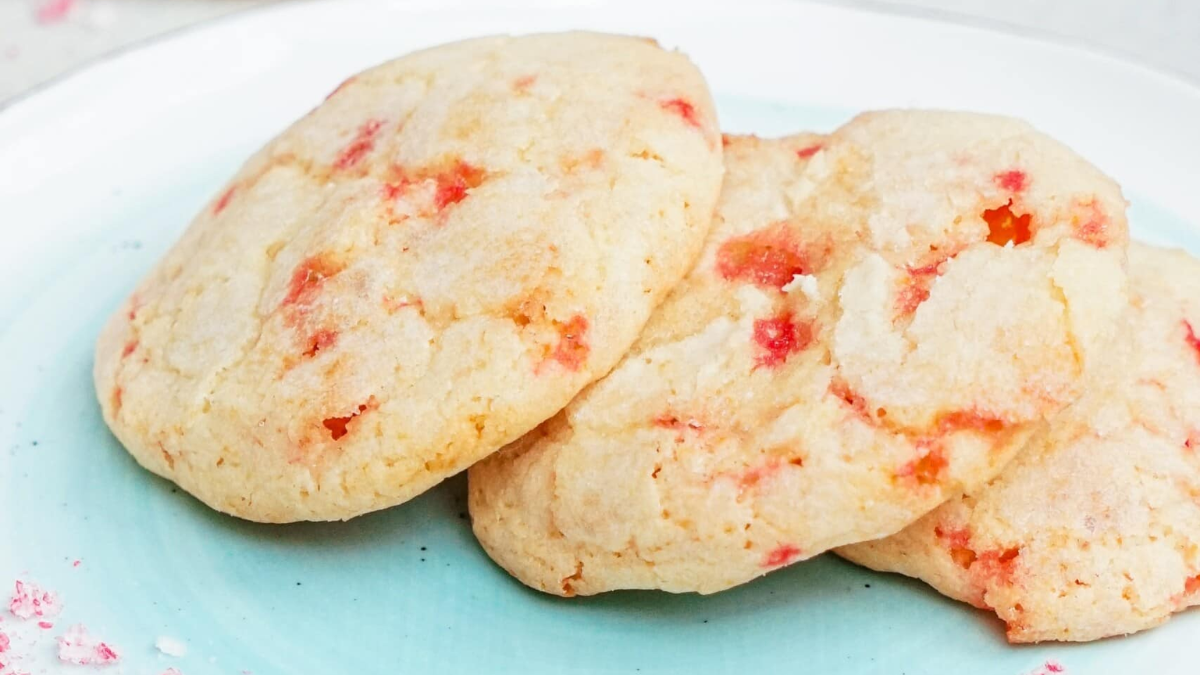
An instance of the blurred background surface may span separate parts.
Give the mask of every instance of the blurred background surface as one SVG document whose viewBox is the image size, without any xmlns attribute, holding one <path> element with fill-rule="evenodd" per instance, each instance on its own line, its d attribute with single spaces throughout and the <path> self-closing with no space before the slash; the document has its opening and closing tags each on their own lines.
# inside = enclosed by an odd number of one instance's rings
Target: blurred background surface
<svg viewBox="0 0 1200 675">
<path fill-rule="evenodd" d="M 1200 0 L 819 0 L 828 4 L 864 7 L 956 18 L 978 25 L 992 25 L 1014 31 L 1056 35 L 1068 41 L 1098 48 L 1200 82 Z M 222 15 L 283 0 L 0 0 L 0 103 L 102 54 L 153 36 Z"/>
</svg>

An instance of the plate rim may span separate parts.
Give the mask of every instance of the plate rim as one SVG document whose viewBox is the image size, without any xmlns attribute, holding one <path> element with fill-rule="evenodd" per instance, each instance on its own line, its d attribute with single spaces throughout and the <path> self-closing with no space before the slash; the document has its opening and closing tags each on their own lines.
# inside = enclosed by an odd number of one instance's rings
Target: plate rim
<svg viewBox="0 0 1200 675">
<path fill-rule="evenodd" d="M 792 8 L 815 7 L 841 14 L 866 14 L 980 31 L 1037 43 L 1045 47 L 1064 50 L 1091 59 L 1130 69 L 1200 100 L 1200 79 L 1194 79 L 1185 73 L 1146 62 L 1134 54 L 1075 36 L 1064 35 L 1042 28 L 1020 26 L 1004 20 L 983 18 L 945 9 L 895 5 L 878 0 L 852 0 L 853 5 L 842 4 L 834 0 L 741 0 L 742 6 Z M 139 56 L 143 52 L 193 33 L 220 29 L 230 24 L 260 15 L 306 11 L 316 5 L 369 4 L 364 0 L 302 0 L 298 2 L 274 2 L 239 9 L 138 39 L 105 52 L 71 67 L 0 102 L 0 121 L 52 91 L 89 76 L 94 70 Z M 635 0 L 586 0 L 582 2 L 534 0 L 505 0 L 498 2 L 483 0 L 461 0 L 441 4 L 409 0 L 373 0 L 372 5 L 385 4 L 412 12 L 439 11 L 475 6 L 491 8 L 571 10 L 635 6 Z M 664 0 L 661 5 L 687 7 L 687 0 Z M 717 6 L 716 0 L 706 0 L 692 5 Z"/>
</svg>

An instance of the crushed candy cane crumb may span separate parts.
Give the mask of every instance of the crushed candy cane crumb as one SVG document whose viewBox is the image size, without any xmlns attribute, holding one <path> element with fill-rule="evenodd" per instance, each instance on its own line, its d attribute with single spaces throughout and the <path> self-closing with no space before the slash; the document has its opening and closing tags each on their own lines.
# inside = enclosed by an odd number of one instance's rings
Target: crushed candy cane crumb
<svg viewBox="0 0 1200 675">
<path fill-rule="evenodd" d="M 188 650 L 186 643 L 178 639 L 167 636 L 159 636 L 155 642 L 155 646 L 158 651 L 168 656 L 178 657 L 182 657 L 186 655 Z"/>
<path fill-rule="evenodd" d="M 61 611 L 62 606 L 56 593 L 42 589 L 36 584 L 28 581 L 16 580 L 12 597 L 9 604 L 9 611 L 15 616 L 22 619 L 29 619 L 35 617 L 44 618 L 56 616 Z"/>
<path fill-rule="evenodd" d="M 182 675 L 181 671 L 173 667 L 170 667 L 163 671 L 160 675 Z"/>
<path fill-rule="evenodd" d="M 60 661 L 77 665 L 105 665 L 116 663 L 120 658 L 118 653 L 113 647 L 91 636 L 83 624 L 77 624 L 72 626 L 62 635 L 57 638 L 58 646 L 58 657 Z"/>
</svg>

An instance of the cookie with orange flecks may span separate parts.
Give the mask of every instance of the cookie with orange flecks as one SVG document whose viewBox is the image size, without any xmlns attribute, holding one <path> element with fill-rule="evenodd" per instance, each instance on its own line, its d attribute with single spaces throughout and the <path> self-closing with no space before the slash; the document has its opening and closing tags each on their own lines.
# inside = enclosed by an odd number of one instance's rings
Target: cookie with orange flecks
<svg viewBox="0 0 1200 675">
<path fill-rule="evenodd" d="M 1200 263 L 1183 253 L 1134 244 L 1130 249 L 1129 276 L 1133 301 L 1125 333 L 1130 340 L 1090 382 L 1083 398 L 1059 416 L 996 479 L 950 501 L 894 536 L 838 550 L 843 556 L 877 570 L 898 572 L 922 579 L 946 595 L 996 612 L 1007 624 L 1010 642 L 1085 641 L 1140 631 L 1163 623 L 1174 613 L 1200 603 L 1200 337 Z"/>
<path fill-rule="evenodd" d="M 613 366 L 635 339 L 651 312 L 696 259 L 708 230 L 723 171 L 714 106 L 700 72 L 683 56 L 641 39 L 582 33 L 471 40 L 415 53 L 357 75 L 251 159 L 209 205 L 109 322 L 96 345 L 95 383 L 106 422 L 137 460 L 219 510 L 261 522 L 340 519 L 403 502 L 530 430 Z"/>
<path fill-rule="evenodd" d="M 805 135 L 777 140 L 728 138 L 725 181 L 712 233 L 696 267 L 656 312 L 639 341 L 617 367 L 535 432 L 470 469 L 469 496 L 474 530 L 491 557 L 529 586 L 559 595 L 590 594 L 624 587 L 710 593 L 838 546 L 895 533 L 944 501 L 993 477 L 1035 431 L 1079 395 L 1084 372 L 1105 353 L 1124 303 L 1125 203 L 1115 184 L 1068 149 L 1014 120 L 979 115 L 915 111 L 865 114 L 827 138 Z"/>
</svg>

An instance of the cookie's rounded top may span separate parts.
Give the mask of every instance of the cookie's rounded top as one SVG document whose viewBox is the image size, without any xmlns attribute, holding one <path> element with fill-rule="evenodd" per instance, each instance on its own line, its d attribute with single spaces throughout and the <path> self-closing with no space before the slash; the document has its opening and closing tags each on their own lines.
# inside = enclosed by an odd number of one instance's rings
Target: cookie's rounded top
<svg viewBox="0 0 1200 675">
<path fill-rule="evenodd" d="M 1086 396 L 1055 419 L 994 481 L 945 504 L 895 536 L 839 550 L 841 554 L 879 570 L 897 571 L 926 580 L 941 592 L 980 607 L 991 608 L 1006 622 L 1011 642 L 1051 640 L 1085 641 L 1134 632 L 1163 623 L 1172 613 L 1200 603 L 1200 340 L 1200 263 L 1183 253 L 1134 244 L 1130 249 L 1129 273 L 1133 302 L 1124 331 L 1130 342 L 1110 352 L 1103 369 L 1095 371 Z"/>
<path fill-rule="evenodd" d="M 206 208 L 105 328 L 97 347 L 95 376 L 106 421 L 143 465 L 171 479 L 219 510 L 262 521 L 344 518 L 404 501 L 525 432 L 558 410 L 585 385 L 609 370 L 634 340 L 652 310 L 689 267 L 704 241 L 721 179 L 721 151 L 714 107 L 702 76 L 686 58 L 644 39 L 586 33 L 475 39 L 419 52 L 352 76 L 323 103 L 254 156 Z"/>
<path fill-rule="evenodd" d="M 470 471 L 470 500 L 476 533 L 495 560 L 532 586 L 565 596 L 634 587 L 711 593 L 836 546 L 896 532 L 951 496 L 994 476 L 1031 434 L 1078 395 L 1084 370 L 1103 353 L 1125 300 L 1123 267 L 1127 234 L 1123 200 L 1115 184 L 1058 143 L 1013 120 L 961 113 L 887 112 L 861 116 L 829 137 L 804 135 L 778 140 L 728 138 L 725 182 L 714 229 L 695 268 L 654 315 L 638 343 L 610 375 L 583 392 L 560 416 Z"/>
</svg>

